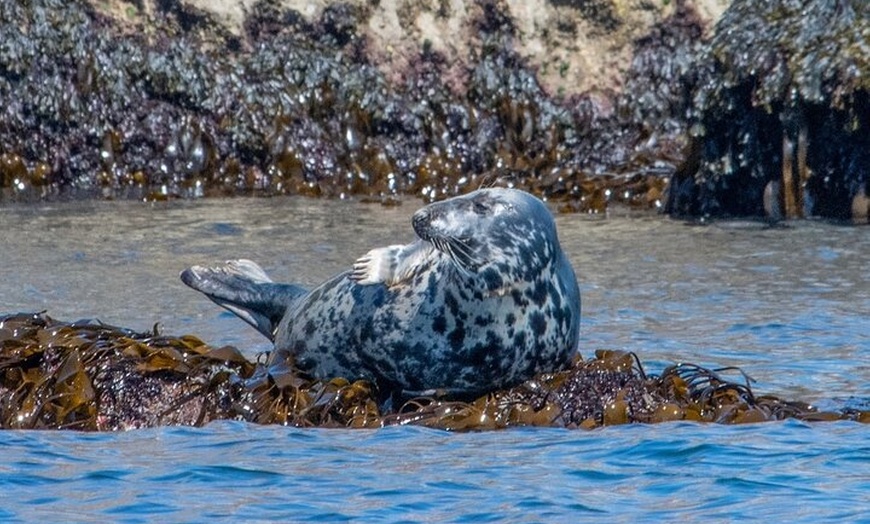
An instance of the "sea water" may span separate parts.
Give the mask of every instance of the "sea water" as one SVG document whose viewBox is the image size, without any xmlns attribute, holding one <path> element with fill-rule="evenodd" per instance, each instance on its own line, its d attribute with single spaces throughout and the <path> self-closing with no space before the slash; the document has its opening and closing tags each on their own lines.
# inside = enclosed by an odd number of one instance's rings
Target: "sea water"
<svg viewBox="0 0 870 524">
<path fill-rule="evenodd" d="M 273 521 L 451 522 L 704 521 L 870 521 L 870 427 L 852 422 L 812 423 L 787 421 L 739 426 L 684 423 L 608 427 L 591 431 L 531 428 L 459 434 L 412 427 L 365 430 L 300 429 L 220 421 L 201 428 L 159 428 L 118 433 L 1 431 L 0 441 L 0 521 L 119 522 Z M 652 374 L 675 362 L 690 361 L 710 367 L 739 366 L 754 378 L 754 391 L 812 403 L 825 409 L 868 408 L 870 394 L 870 229 L 808 221 L 773 227 L 756 222 L 717 222 L 699 226 L 654 215 L 624 213 L 607 217 L 557 216 L 561 243 L 578 272 L 583 300 L 580 352 L 589 357 L 598 347 L 635 351 Z M 245 257 L 259 262 L 276 280 L 310 286 L 350 267 L 355 259 L 373 247 L 412 241 L 410 214 L 421 204 L 413 199 L 391 208 L 342 201 L 271 198 L 142 203 L 96 201 L 6 206 L 0 209 L 0 313 L 44 310 L 60 320 L 91 318 L 145 332 L 157 322 L 168 335 L 195 334 L 213 345 L 233 344 L 250 356 L 270 348 L 268 342 L 248 326 L 183 285 L 176 276 L 184 267 Z"/>
</svg>

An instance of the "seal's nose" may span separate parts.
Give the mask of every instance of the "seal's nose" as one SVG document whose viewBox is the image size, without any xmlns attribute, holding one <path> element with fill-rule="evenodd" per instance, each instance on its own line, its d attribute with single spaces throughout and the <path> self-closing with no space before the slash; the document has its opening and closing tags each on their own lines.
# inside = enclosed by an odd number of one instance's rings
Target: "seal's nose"
<svg viewBox="0 0 870 524">
<path fill-rule="evenodd" d="M 427 241 L 430 240 L 430 236 L 429 232 L 431 221 L 431 216 L 427 208 L 423 208 L 414 213 L 412 220 L 412 225 L 415 232 L 420 238 Z"/>
</svg>

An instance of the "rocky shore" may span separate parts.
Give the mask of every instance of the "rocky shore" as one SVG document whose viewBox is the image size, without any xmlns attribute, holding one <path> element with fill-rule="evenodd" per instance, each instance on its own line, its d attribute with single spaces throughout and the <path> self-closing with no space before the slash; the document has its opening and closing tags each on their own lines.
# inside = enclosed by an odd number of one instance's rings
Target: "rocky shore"
<svg viewBox="0 0 870 524">
<path fill-rule="evenodd" d="M 0 182 L 4 199 L 91 197 L 162 199 L 180 197 L 288 194 L 364 198 L 387 203 L 406 193 L 432 201 L 494 182 L 520 186 L 554 201 L 565 211 L 603 212 L 614 202 L 686 216 L 766 216 L 774 219 L 810 216 L 867 221 L 868 147 L 868 4 L 857 0 L 695 1 L 422 1 L 374 0 L 341 2 L 160 0 L 1 1 L 0 29 L 6 37 L 0 49 Z"/>
<path fill-rule="evenodd" d="M 793 1 L 753 2 L 735 1 L 720 21 L 713 37 L 697 59 L 699 80 L 693 95 L 690 123 L 690 145 L 683 166 L 675 175 L 668 208 L 672 213 L 696 216 L 767 216 L 775 219 L 817 216 L 867 223 L 870 174 L 870 3 L 857 1 Z"/>
</svg>

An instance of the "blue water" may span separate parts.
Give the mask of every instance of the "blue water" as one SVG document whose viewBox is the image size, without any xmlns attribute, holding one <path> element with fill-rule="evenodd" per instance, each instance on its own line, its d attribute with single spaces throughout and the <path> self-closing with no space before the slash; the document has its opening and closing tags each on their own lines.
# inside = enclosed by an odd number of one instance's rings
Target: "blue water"
<svg viewBox="0 0 870 524">
<path fill-rule="evenodd" d="M 458 435 L 408 426 L 374 431 L 296 429 L 221 422 L 202 428 L 163 428 L 106 434 L 0 431 L 0 521 L 103 522 L 296 521 L 441 522 L 574 522 L 594 519 L 609 522 L 667 521 L 870 522 L 870 426 L 850 422 L 808 423 L 786 422 L 727 427 L 684 423 L 612 427 L 589 431 L 532 428 Z M 583 300 L 581 353 L 588 357 L 597 347 L 635 350 L 651 373 L 680 360 L 711 366 L 739 365 L 756 379 L 755 390 L 813 403 L 828 409 L 870 406 L 870 229 L 802 221 L 780 229 L 743 221 L 696 227 L 658 217 L 615 216 L 605 220 L 561 215 L 557 220 L 563 247 L 577 268 Z M 342 202 L 290 199 L 240 200 L 166 203 L 90 202 L 0 208 L 0 312 L 46 310 L 59 319 L 94 318 L 144 331 L 159 321 L 168 334 L 195 333 L 214 345 L 234 344 L 250 355 L 269 347 L 266 339 L 181 284 L 176 277 L 185 266 L 244 256 L 259 261 L 278 280 L 313 284 L 347 267 L 370 248 L 411 240 L 409 218 L 418 202 L 388 209 Z"/>
<path fill-rule="evenodd" d="M 648 426 L 613 427 L 589 432 L 552 429 L 528 429 L 459 435 L 408 426 L 373 431 L 305 430 L 224 422 L 199 429 L 166 428 L 115 434 L 0 432 L 0 490 L 4 501 L 0 516 L 8 521 L 123 522 L 239 521 L 394 522 L 573 522 L 603 518 L 605 522 L 673 521 L 857 522 L 868 518 L 870 486 L 870 441 L 867 427 L 856 423 L 808 424 L 793 422 L 724 427 L 677 423 Z"/>
</svg>

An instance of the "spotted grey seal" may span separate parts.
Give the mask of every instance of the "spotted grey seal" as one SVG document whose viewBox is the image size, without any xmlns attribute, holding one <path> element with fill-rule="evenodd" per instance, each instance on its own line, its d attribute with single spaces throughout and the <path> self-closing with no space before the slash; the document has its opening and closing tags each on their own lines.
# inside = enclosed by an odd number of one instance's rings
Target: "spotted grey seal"
<svg viewBox="0 0 870 524">
<path fill-rule="evenodd" d="M 468 397 L 522 382 L 540 372 L 551 372 L 568 364 L 577 348 L 580 318 L 580 295 L 574 271 L 560 247 L 553 217 L 543 202 L 529 194 L 515 189 L 489 188 L 425 206 L 413 215 L 412 223 L 418 238 L 414 243 L 370 250 L 349 269 L 309 291 L 298 286 L 273 283 L 263 270 L 250 260 L 235 260 L 217 268 L 191 267 L 180 274 L 183 282 L 244 319 L 275 343 L 270 362 L 290 356 L 298 368 L 320 378 L 342 377 L 374 380 L 382 395 L 412 395 L 437 390 L 455 397 Z"/>
</svg>

